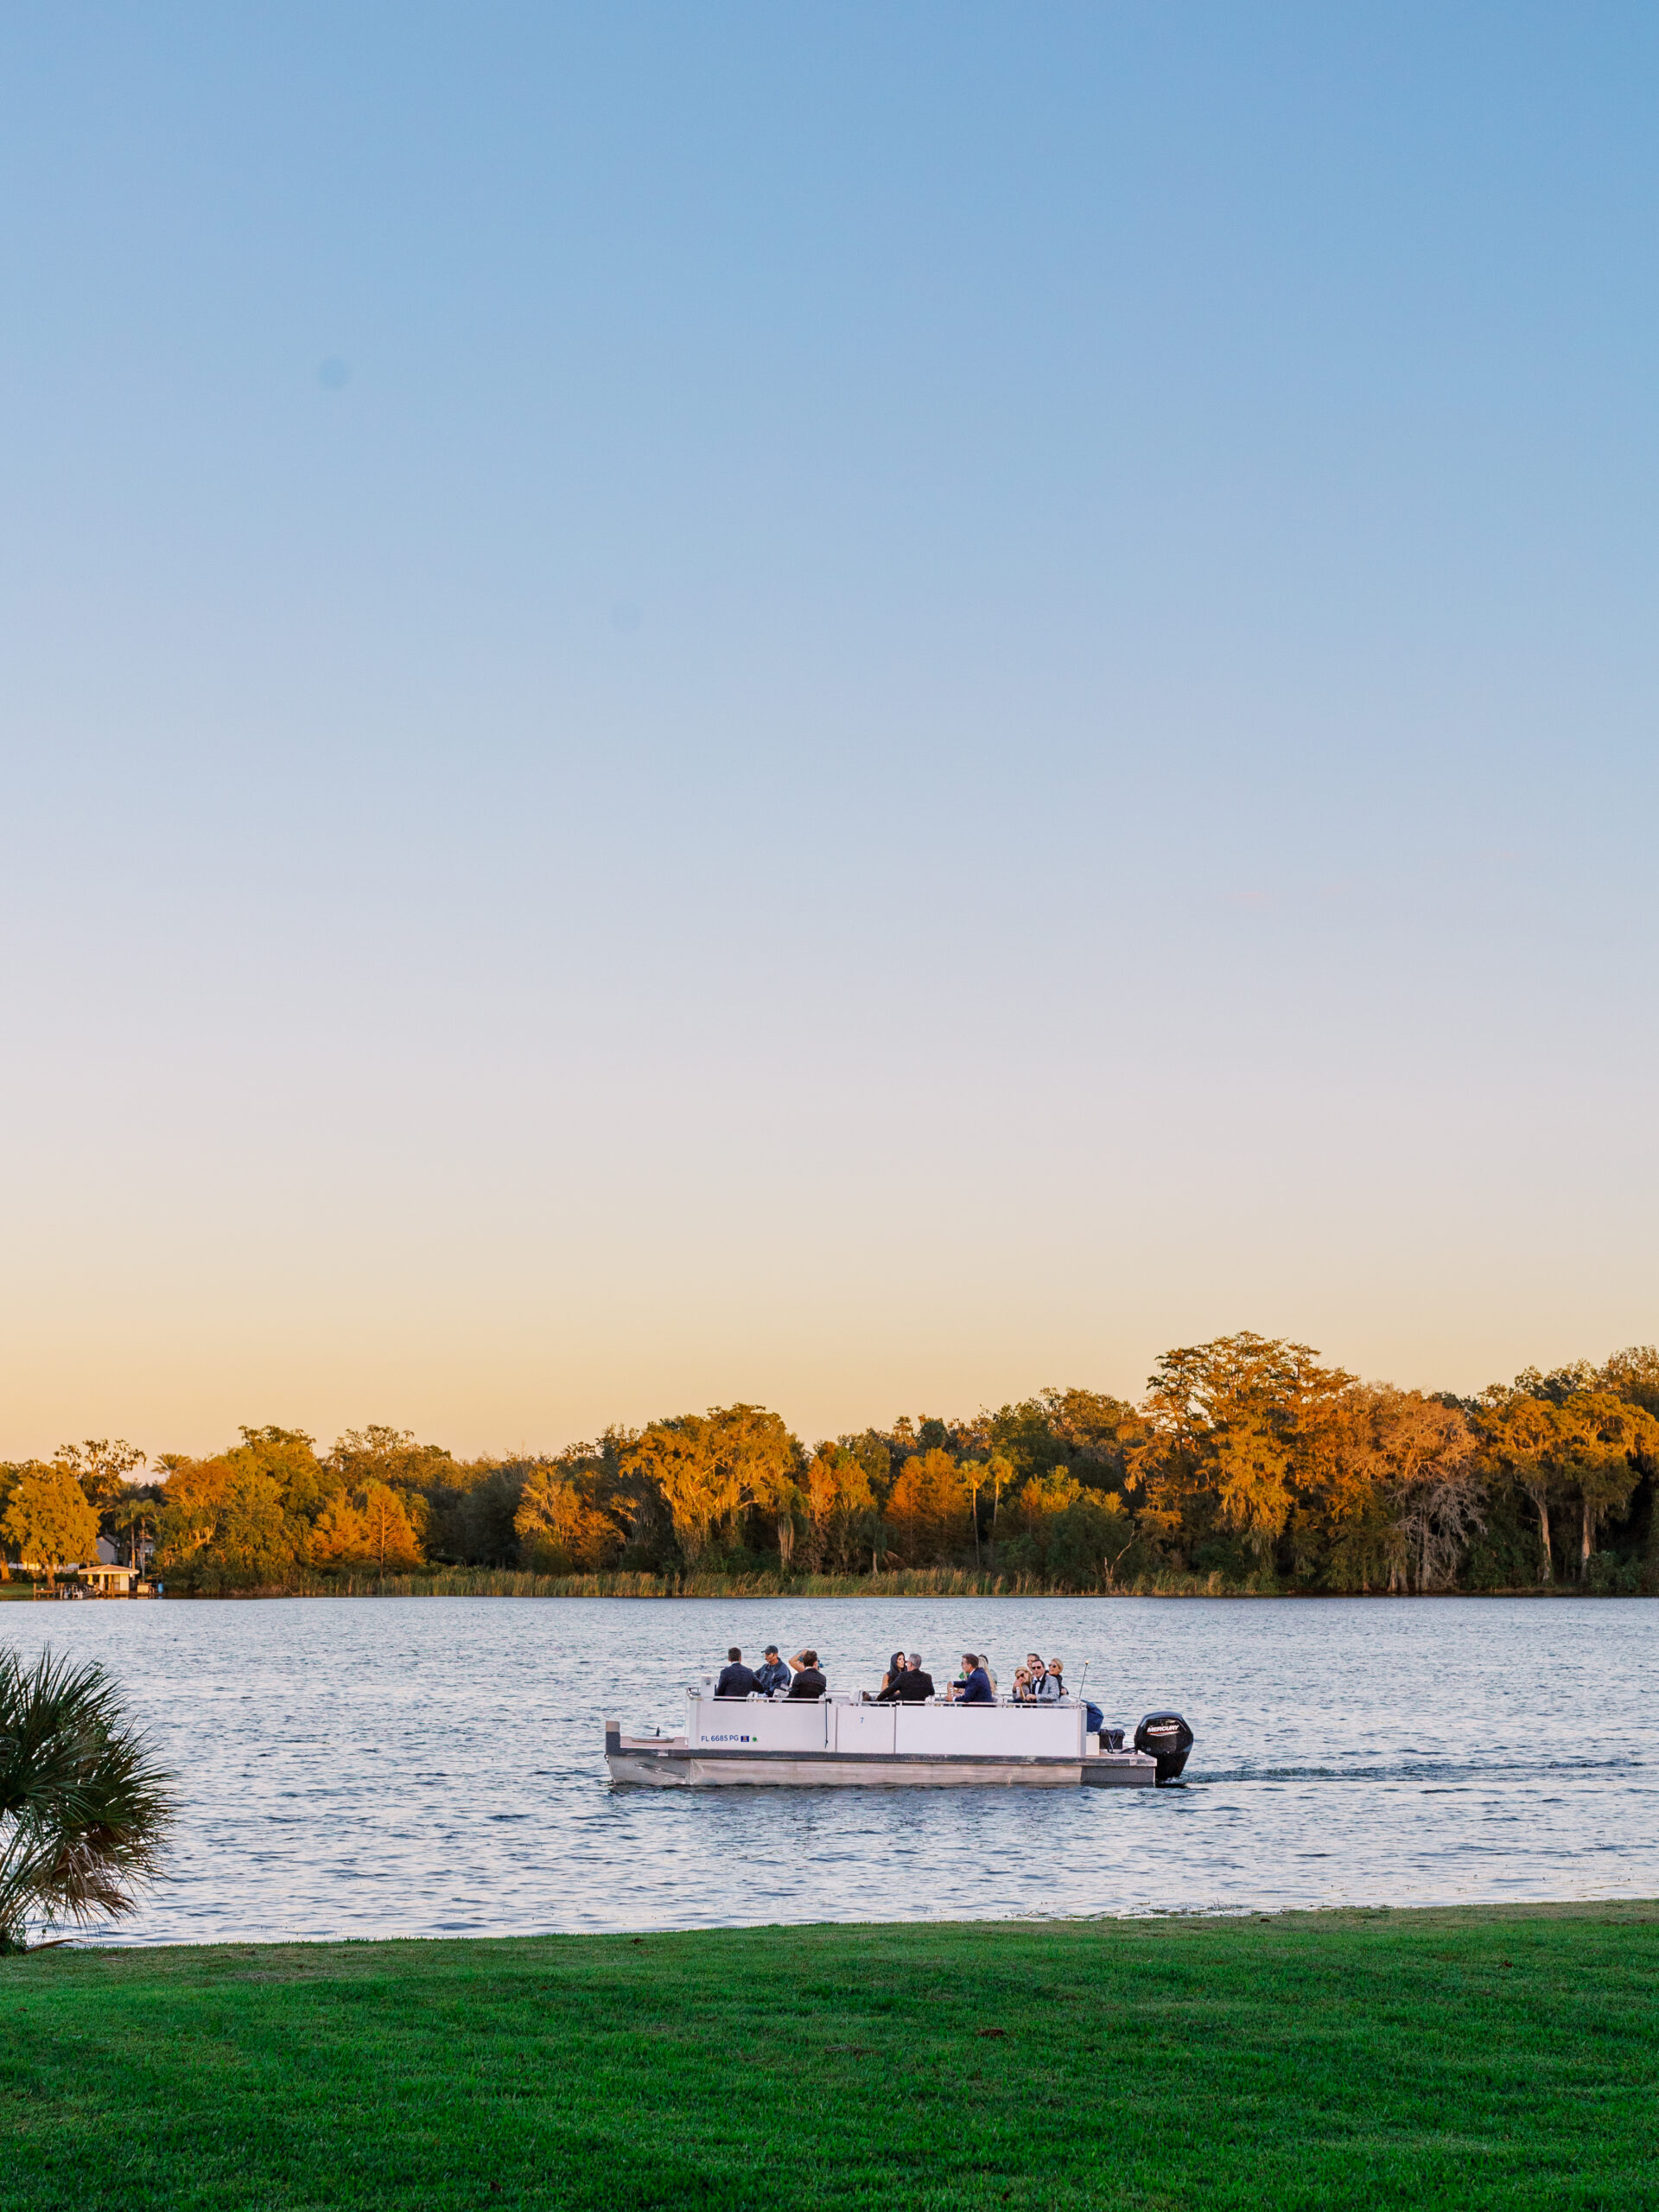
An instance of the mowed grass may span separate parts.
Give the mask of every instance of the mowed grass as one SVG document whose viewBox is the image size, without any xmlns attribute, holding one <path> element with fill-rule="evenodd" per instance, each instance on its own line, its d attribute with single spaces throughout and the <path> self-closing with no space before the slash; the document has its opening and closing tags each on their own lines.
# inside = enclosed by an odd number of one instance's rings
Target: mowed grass
<svg viewBox="0 0 1659 2212">
<path fill-rule="evenodd" d="M 768 2212 L 842 2208 L 1494 2206 L 1659 2207 L 1659 1904 L 1148 1922 L 830 1927 L 588 1938 L 48 1952 L 0 1962 L 0 2206 L 94 2208 L 707 2207 Z"/>
</svg>

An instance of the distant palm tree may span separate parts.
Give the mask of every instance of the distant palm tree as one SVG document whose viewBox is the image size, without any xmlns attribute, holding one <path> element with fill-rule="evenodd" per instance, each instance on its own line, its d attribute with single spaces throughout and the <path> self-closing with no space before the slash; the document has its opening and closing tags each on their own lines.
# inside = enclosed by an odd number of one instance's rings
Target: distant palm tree
<svg viewBox="0 0 1659 2212">
<path fill-rule="evenodd" d="M 135 1571 L 142 1567 L 142 1551 L 149 1536 L 149 1522 L 156 1517 L 157 1507 L 150 1497 L 141 1495 L 124 1499 L 117 1505 L 109 1516 L 111 1524 L 115 1529 L 127 1533 L 130 1547 L 130 1564 Z"/>
<path fill-rule="evenodd" d="M 46 1653 L 26 1671 L 15 1654 L 0 1654 L 0 1954 L 24 1949 L 28 1923 L 82 1925 L 136 1910 L 135 1888 L 156 1873 L 175 1812 L 166 1785 L 173 1777 L 156 1764 L 146 1738 L 128 1720 L 117 1685 L 97 1662 L 76 1666 Z"/>
</svg>

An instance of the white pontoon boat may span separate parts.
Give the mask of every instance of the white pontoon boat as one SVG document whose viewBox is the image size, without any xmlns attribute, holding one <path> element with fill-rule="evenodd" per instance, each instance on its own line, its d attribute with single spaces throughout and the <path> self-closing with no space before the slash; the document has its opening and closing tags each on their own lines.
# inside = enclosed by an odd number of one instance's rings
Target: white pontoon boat
<svg viewBox="0 0 1659 2212">
<path fill-rule="evenodd" d="M 1046 1703 L 875 1702 L 843 1696 L 796 1700 L 783 1696 L 716 1699 L 707 1683 L 688 1690 L 686 1729 L 678 1735 L 624 1736 L 618 1721 L 606 1723 L 606 1762 L 615 1782 L 663 1786 L 714 1784 L 903 1786 L 962 1785 L 1149 1787 L 1179 1778 L 1192 1742 L 1192 1731 L 1178 1713 L 1150 1714 L 1136 1728 L 1133 1749 L 1122 1747 L 1122 1731 L 1090 1731 L 1085 1705 L 1070 1699 Z"/>
</svg>

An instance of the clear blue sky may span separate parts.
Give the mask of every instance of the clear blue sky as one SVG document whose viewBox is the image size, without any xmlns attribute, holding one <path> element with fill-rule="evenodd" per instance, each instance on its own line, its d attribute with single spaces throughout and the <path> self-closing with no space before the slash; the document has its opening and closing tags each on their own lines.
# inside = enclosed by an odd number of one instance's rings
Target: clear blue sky
<svg viewBox="0 0 1659 2212">
<path fill-rule="evenodd" d="M 557 1444 L 601 1422 L 747 1396 L 816 1433 L 1077 1381 L 1133 1391 L 1163 1345 L 1242 1325 L 1302 1337 L 1368 1374 L 1459 1387 L 1656 1334 L 1654 998 L 1659 16 L 1648 7 L 895 6 L 15 6 L 0 26 L 4 1028 L 0 1457 L 113 1428 L 155 1448 L 206 1446 L 241 1421 L 404 1422 L 459 1446 Z"/>
</svg>

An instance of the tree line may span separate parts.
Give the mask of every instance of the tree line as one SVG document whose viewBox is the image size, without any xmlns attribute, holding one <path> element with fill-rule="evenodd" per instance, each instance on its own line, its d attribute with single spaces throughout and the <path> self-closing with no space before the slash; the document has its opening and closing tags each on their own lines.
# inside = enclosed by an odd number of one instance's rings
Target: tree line
<svg viewBox="0 0 1659 2212">
<path fill-rule="evenodd" d="M 1137 1403 L 1083 1388 L 1053 1389 L 964 1420 L 912 1416 L 805 1446 L 772 1411 L 742 1403 L 620 1427 L 556 1454 L 467 1459 L 385 1425 L 348 1431 L 326 1452 L 300 1429 L 244 1427 L 238 1443 L 208 1457 L 144 1453 L 120 1440 L 66 1446 L 50 1460 L 0 1465 L 0 1535 L 12 1560 L 52 1568 L 89 1555 L 100 1532 L 141 1559 L 148 1544 L 169 1586 L 204 1592 L 284 1586 L 299 1569 L 325 1576 L 402 1574 L 448 1566 L 527 1568 L 541 1573 L 838 1575 L 965 1568 L 1054 1591 L 1213 1590 L 1420 1593 L 1567 1586 L 1610 1593 L 1659 1592 L 1659 1352 L 1649 1345 L 1518 1377 L 1470 1397 L 1362 1381 L 1303 1344 L 1243 1332 L 1164 1354 Z"/>
</svg>

